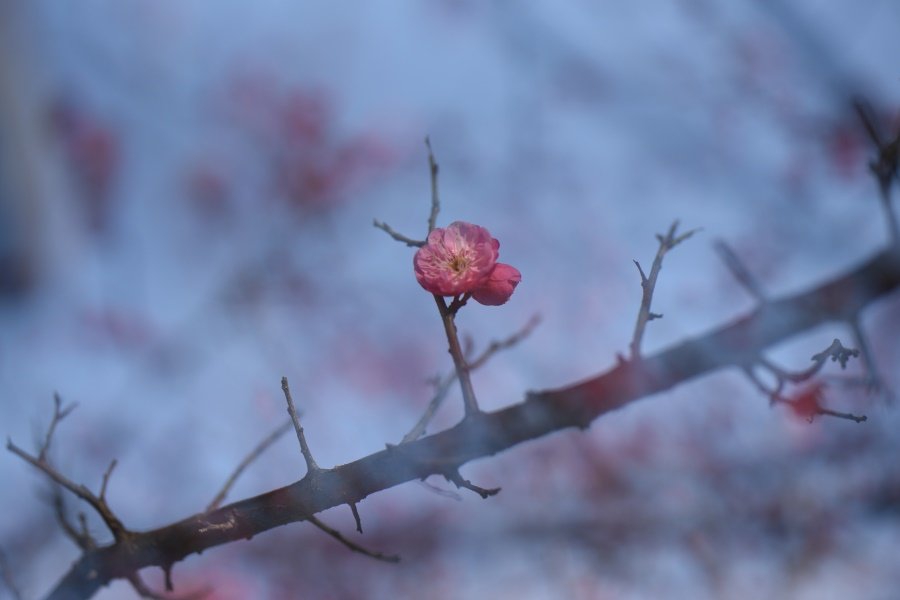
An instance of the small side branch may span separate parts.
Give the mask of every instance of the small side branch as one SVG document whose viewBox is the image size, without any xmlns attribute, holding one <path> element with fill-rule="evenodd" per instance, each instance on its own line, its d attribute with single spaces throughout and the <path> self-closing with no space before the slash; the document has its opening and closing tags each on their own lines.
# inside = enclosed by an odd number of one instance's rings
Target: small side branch
<svg viewBox="0 0 900 600">
<path fill-rule="evenodd" d="M 825 385 L 821 380 L 807 385 L 792 396 L 787 396 L 783 393 L 787 384 L 797 384 L 809 381 L 820 372 L 827 361 L 838 362 L 843 370 L 851 357 L 858 357 L 859 350 L 847 348 L 836 338 L 828 348 L 812 356 L 813 365 L 806 370 L 794 372 L 781 368 L 765 358 L 760 358 L 758 365 L 771 373 L 775 379 L 774 387 L 767 386 L 753 370 L 752 366 L 745 367 L 744 372 L 753 384 L 770 399 L 771 404 L 782 404 L 792 409 L 794 413 L 812 422 L 815 416 L 824 415 L 854 421 L 858 423 L 865 422 L 867 417 L 832 410 L 822 405 Z"/>
<path fill-rule="evenodd" d="M 425 142 L 428 152 L 428 158 L 431 187 L 431 206 L 428 221 L 428 234 L 436 228 L 436 222 L 440 209 L 439 193 L 438 184 L 439 167 L 435 159 L 429 137 L 426 137 Z"/>
<path fill-rule="evenodd" d="M 483 488 L 473 484 L 469 481 L 463 478 L 457 469 L 449 470 L 444 473 L 444 477 L 458 488 L 463 488 L 473 491 L 484 499 L 497 494 L 501 491 L 501 488 Z"/>
<path fill-rule="evenodd" d="M 274 430 L 264 439 L 245 457 L 231 474 L 223 486 L 206 508 L 205 512 L 209 512 L 219 507 L 224 500 L 239 477 L 247 468 L 254 461 L 283 435 L 292 428 L 293 420 L 287 420 Z"/>
<path fill-rule="evenodd" d="M 714 248 L 731 273 L 747 292 L 752 296 L 761 304 L 766 301 L 766 296 L 761 285 L 758 281 L 750 272 L 731 247 L 721 240 L 714 241 Z"/>
<path fill-rule="evenodd" d="M 32 456 L 14 444 L 10 438 L 7 442 L 7 450 L 16 455 L 29 464 L 45 474 L 51 480 L 69 491 L 90 505 L 101 517 L 117 541 L 121 541 L 130 534 L 119 519 L 113 513 L 106 502 L 105 493 L 112 472 L 117 462 L 113 460 L 103 477 L 100 495 L 96 495 L 84 485 L 74 483 L 54 468 L 48 461 L 47 456 L 57 424 L 72 411 L 75 405 L 63 408 L 59 395 L 54 394 L 54 413 L 46 435 L 37 456 Z M 84 526 L 84 531 L 80 537 L 86 542 L 91 540 Z"/>
<path fill-rule="evenodd" d="M 677 236 L 678 221 L 675 221 L 665 236 L 661 235 L 656 236 L 659 243 L 659 248 L 652 264 L 649 276 L 645 274 L 638 261 L 634 261 L 641 277 L 642 299 L 635 326 L 633 338 L 630 344 L 631 360 L 636 360 L 640 358 L 640 348 L 647 323 L 651 320 L 662 317 L 664 315 L 651 312 L 651 303 L 657 280 L 666 253 L 698 231 L 698 229 L 691 230 Z"/>
<path fill-rule="evenodd" d="M 407 443 L 417 439 L 424 435 L 426 428 L 436 413 L 457 377 L 457 373 L 455 369 L 442 378 L 436 378 L 435 393 L 425 411 L 413 428 L 404 436 L 400 443 Z M 534 315 L 523 328 L 503 340 L 493 340 L 482 353 L 467 365 L 470 372 L 482 367 L 496 353 L 515 346 L 527 337 L 537 326 L 541 320 L 539 315 Z"/>
<path fill-rule="evenodd" d="M 449 352 L 453 360 L 457 378 L 459 380 L 462 392 L 466 417 L 477 415 L 480 411 L 470 377 L 470 369 L 466 361 L 459 341 L 454 319 L 454 314 L 447 305 L 443 297 L 434 294 L 435 300 L 443 322 L 449 346 Z"/>
<path fill-rule="evenodd" d="M 396 231 L 387 224 L 376 219 L 373 219 L 373 225 L 377 228 L 383 230 L 395 240 L 405 244 L 410 247 L 420 247 L 425 245 L 425 241 L 412 239 Z"/>
<path fill-rule="evenodd" d="M 900 172 L 900 132 L 897 133 L 891 141 L 884 141 L 876 122 L 876 118 L 870 105 L 859 98 L 854 103 L 854 107 L 864 127 L 877 151 L 877 157 L 869 163 L 870 170 L 878 182 L 881 202 L 887 223 L 891 243 L 894 247 L 900 245 L 900 230 L 896 215 L 891 204 L 891 195 L 892 183 L 897 179 Z"/>
<path fill-rule="evenodd" d="M 318 528 L 332 537 L 353 551 L 378 560 L 391 563 L 396 563 L 400 562 L 400 557 L 396 555 L 390 555 L 375 551 L 370 550 L 350 540 L 338 531 L 329 526 L 315 516 L 311 516 L 306 519 Z"/>
<path fill-rule="evenodd" d="M 281 383 L 283 392 L 287 403 L 287 409 L 297 435 L 303 457 L 306 463 L 308 474 L 319 471 L 320 467 L 316 464 L 306 440 L 303 428 L 300 423 L 299 417 L 292 399 L 287 377 L 282 377 Z"/>
<path fill-rule="evenodd" d="M 60 396 L 57 392 L 54 392 L 53 401 L 54 399 L 54 411 L 43 442 L 38 453 L 37 459 L 42 462 L 47 460 L 47 456 L 57 425 L 77 407 L 77 403 L 73 403 L 63 408 Z"/>
</svg>

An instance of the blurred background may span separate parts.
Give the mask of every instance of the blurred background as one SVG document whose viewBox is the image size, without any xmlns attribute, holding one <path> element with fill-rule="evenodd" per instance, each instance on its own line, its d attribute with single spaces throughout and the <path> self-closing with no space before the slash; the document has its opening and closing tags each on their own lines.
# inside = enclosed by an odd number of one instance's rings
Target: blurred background
<svg viewBox="0 0 900 600">
<path fill-rule="evenodd" d="M 98 0 L 76 3 L 4 0 L 0 16 L 0 433 L 31 449 L 50 421 L 53 391 L 79 407 L 60 427 L 50 456 L 64 473 L 96 490 L 111 458 L 119 460 L 106 497 L 129 529 L 154 528 L 202 510 L 245 454 L 285 417 L 279 377 L 288 375 L 319 465 L 343 464 L 397 442 L 413 425 L 434 392 L 428 380 L 452 367 L 433 302 L 412 277 L 412 251 L 371 226 L 374 217 L 413 237 L 424 237 L 429 206 L 426 134 L 441 166 L 442 226 L 460 219 L 486 226 L 501 242 L 501 260 L 520 268 L 524 280 L 507 306 L 466 306 L 457 322 L 477 350 L 518 330 L 536 313 L 544 320 L 530 338 L 497 356 L 473 378 L 482 405 L 492 410 L 521 400 L 527 390 L 561 386 L 608 369 L 627 347 L 642 292 L 632 258 L 649 266 L 660 234 L 675 220 L 703 231 L 668 255 L 652 308 L 666 317 L 650 324 L 644 346 L 648 354 L 726 323 L 755 306 L 711 249 L 713 240 L 727 240 L 772 295 L 798 292 L 863 260 L 886 242 L 875 182 L 866 168 L 873 151 L 850 102 L 863 95 L 885 127 L 900 127 L 900 5 L 891 0 L 713 2 L 379 1 L 364 3 Z M 298 523 L 190 558 L 173 569 L 176 591 L 213 585 L 212 598 L 895 598 L 900 585 L 900 474 L 896 465 L 900 417 L 881 392 L 832 385 L 825 400 L 831 408 L 868 414 L 866 424 L 820 418 L 811 424 L 769 404 L 737 370 L 692 381 L 597 421 L 587 433 L 562 432 L 464 467 L 463 476 L 503 492 L 487 501 L 467 492 L 457 500 L 412 483 L 375 495 L 359 505 L 366 534 L 356 534 L 346 506 L 322 514 L 322 519 L 371 548 L 403 556 L 400 565 L 383 564 L 351 552 L 308 524 Z M 8 453 L 0 459 L 0 546 L 26 599 L 44 595 L 79 554 L 54 521 L 46 480 Z M 886 388 L 898 386 L 900 302 L 890 297 L 865 313 L 864 325 Z M 230 500 L 291 483 L 304 473 L 295 440 L 287 435 L 240 479 Z M 790 340 L 767 355 L 787 367 L 802 369 L 836 337 L 854 347 L 852 331 L 835 324 Z M 454 424 L 462 412 L 455 388 L 431 430 Z M 116 582 L 96 598 L 135 598 L 128 585 Z M 105 541 L 102 524 L 89 512 L 90 529 Z M 146 580 L 162 588 L 160 571 L 147 569 Z"/>
</svg>

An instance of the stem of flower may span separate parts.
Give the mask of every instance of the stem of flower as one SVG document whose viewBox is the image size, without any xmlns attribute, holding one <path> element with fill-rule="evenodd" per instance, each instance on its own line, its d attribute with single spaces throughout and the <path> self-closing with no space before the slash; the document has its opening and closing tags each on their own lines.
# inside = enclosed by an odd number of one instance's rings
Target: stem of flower
<svg viewBox="0 0 900 600">
<path fill-rule="evenodd" d="M 443 297 L 435 295 L 435 300 L 442 318 L 449 345 L 449 351 L 453 359 L 458 379 L 460 383 L 462 392 L 466 417 L 480 413 L 470 377 L 469 368 L 462 351 L 459 341 L 454 319 L 456 312 L 450 310 Z"/>
</svg>

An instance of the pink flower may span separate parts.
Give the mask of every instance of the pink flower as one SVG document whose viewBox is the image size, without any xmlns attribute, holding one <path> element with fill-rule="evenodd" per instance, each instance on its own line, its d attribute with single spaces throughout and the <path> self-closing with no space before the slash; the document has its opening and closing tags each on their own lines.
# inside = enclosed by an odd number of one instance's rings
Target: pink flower
<svg viewBox="0 0 900 600">
<path fill-rule="evenodd" d="M 521 282 L 521 273 L 515 268 L 509 265 L 502 263 L 497 263 L 488 279 L 472 292 L 472 297 L 479 303 L 492 306 L 501 305 L 507 302 L 511 296 L 515 288 Z"/>
<path fill-rule="evenodd" d="M 486 305 L 500 305 L 507 301 L 522 278 L 517 268 L 501 263 L 497 263 L 499 244 L 485 228 L 472 224 L 458 221 L 449 225 L 446 229 L 436 228 L 429 235 L 425 245 L 418 250 L 414 258 L 414 269 L 417 280 L 425 290 L 440 296 L 456 296 L 470 293 L 476 301 Z"/>
<path fill-rule="evenodd" d="M 472 224 L 458 221 L 449 225 L 446 229 L 436 228 L 429 234 L 425 245 L 418 249 L 414 257 L 414 269 L 417 280 L 424 289 L 434 294 L 444 296 L 455 296 L 471 292 L 487 280 L 495 267 L 498 256 L 499 244 L 485 228 Z"/>
</svg>

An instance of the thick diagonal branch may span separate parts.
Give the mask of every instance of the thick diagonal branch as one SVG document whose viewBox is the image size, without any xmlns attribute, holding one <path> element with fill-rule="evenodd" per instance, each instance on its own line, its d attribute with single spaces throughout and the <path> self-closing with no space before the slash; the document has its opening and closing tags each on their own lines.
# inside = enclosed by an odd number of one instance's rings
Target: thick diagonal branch
<svg viewBox="0 0 900 600">
<path fill-rule="evenodd" d="M 371 494 L 406 482 L 445 473 L 477 458 L 493 455 L 518 444 L 569 427 L 587 428 L 596 417 L 720 368 L 751 366 L 765 348 L 827 322 L 844 321 L 860 312 L 867 305 L 900 287 L 900 252 L 895 248 L 878 254 L 851 271 L 806 292 L 771 301 L 733 323 L 639 361 L 621 362 L 609 371 L 564 388 L 529 394 L 524 401 L 495 412 L 480 413 L 451 429 L 403 445 L 390 448 L 261 495 L 227 505 L 207 514 L 198 514 L 159 529 L 134 534 L 126 543 L 119 542 L 87 552 L 75 563 L 47 598 L 54 600 L 86 599 L 112 580 L 148 566 L 175 562 L 211 547 L 246 538 L 287 523 L 304 520 L 327 508 L 360 501 Z"/>
</svg>

